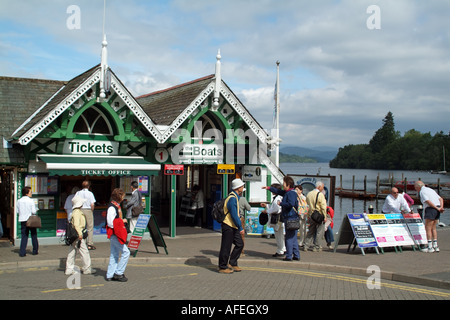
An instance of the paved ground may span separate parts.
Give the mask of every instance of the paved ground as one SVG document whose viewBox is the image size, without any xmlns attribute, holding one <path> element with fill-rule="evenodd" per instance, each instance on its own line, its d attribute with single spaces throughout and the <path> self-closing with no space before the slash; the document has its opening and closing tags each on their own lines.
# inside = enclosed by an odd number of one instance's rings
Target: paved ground
<svg viewBox="0 0 450 320">
<path fill-rule="evenodd" d="M 158 254 L 151 240 L 144 240 L 136 256 L 130 258 L 126 273 L 129 279 L 127 283 L 108 282 L 104 281 L 109 255 L 109 242 L 96 242 L 97 250 L 90 251 L 93 265 L 97 270 L 96 275 L 83 275 L 71 278 L 63 274 L 68 247 L 61 245 L 41 245 L 39 255 L 31 256 L 31 245 L 27 257 L 19 258 L 17 247 L 0 247 L 0 299 L 37 299 L 42 300 L 69 299 L 97 299 L 101 300 L 116 299 L 116 289 L 120 289 L 120 299 L 173 300 L 193 300 L 200 306 L 200 301 L 214 300 L 227 301 L 248 300 L 252 301 L 291 300 L 307 299 L 312 300 L 332 299 L 337 300 L 449 300 L 450 293 L 450 229 L 439 229 L 438 236 L 441 252 L 428 254 L 406 248 L 400 253 L 388 250 L 383 254 L 367 253 L 364 257 L 358 249 L 347 253 L 347 246 L 339 246 L 336 252 L 325 250 L 319 253 L 301 251 L 301 261 L 286 262 L 271 256 L 275 251 L 275 240 L 258 237 L 246 237 L 245 255 L 238 261 L 244 271 L 229 275 L 217 274 L 217 258 L 220 245 L 220 234 L 202 229 L 179 229 L 177 238 L 164 237 L 167 246 L 168 254 L 161 247 Z M 182 311 L 197 312 L 193 309 L 189 310 L 182 309 L 194 305 L 184 302 L 175 304 L 174 314 L 182 314 Z M 380 282 L 368 282 L 369 278 L 376 279 L 377 274 L 369 270 L 379 270 Z M 82 290 L 68 290 L 78 284 Z M 223 314 L 229 305 L 223 305 Z"/>
</svg>

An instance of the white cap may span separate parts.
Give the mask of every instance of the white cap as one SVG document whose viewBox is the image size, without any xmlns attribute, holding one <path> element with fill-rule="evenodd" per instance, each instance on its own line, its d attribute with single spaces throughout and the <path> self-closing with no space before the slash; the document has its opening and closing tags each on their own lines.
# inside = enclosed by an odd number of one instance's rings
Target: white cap
<svg viewBox="0 0 450 320">
<path fill-rule="evenodd" d="M 233 190 L 235 190 L 245 185 L 245 184 L 242 180 L 238 178 L 239 179 L 235 179 L 232 181 L 231 188 Z"/>
<path fill-rule="evenodd" d="M 86 200 L 87 199 L 82 198 L 78 196 L 75 196 L 72 200 L 72 207 L 73 209 L 77 208 L 81 208 Z"/>
</svg>

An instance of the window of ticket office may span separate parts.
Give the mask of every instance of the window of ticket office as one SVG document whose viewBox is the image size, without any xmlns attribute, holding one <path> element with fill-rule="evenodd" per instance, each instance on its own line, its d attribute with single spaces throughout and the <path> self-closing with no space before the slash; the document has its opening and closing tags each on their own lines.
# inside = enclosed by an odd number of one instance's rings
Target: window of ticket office
<svg viewBox="0 0 450 320">
<path fill-rule="evenodd" d="M 82 182 L 86 180 L 90 181 L 91 184 L 90 191 L 92 191 L 96 200 L 96 206 L 107 206 L 110 200 L 111 192 L 116 186 L 116 181 L 115 177 L 109 176 L 102 176 L 98 177 L 92 176 L 61 176 L 60 179 L 61 192 L 60 203 L 60 207 L 63 208 L 65 203 L 66 198 L 71 194 L 74 187 L 78 187 L 80 191 L 82 188 Z"/>
</svg>

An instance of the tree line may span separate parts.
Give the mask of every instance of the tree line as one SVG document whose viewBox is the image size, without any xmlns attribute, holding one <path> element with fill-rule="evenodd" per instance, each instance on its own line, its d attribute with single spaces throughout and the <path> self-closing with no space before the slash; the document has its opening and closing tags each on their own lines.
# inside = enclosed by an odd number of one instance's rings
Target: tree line
<svg viewBox="0 0 450 320">
<path fill-rule="evenodd" d="M 340 148 L 335 158 L 330 161 L 330 167 L 337 168 L 373 169 L 396 170 L 424 170 L 439 171 L 444 170 L 444 149 L 445 151 L 445 167 L 448 171 L 450 167 L 450 135 L 441 131 L 432 136 L 431 133 L 422 133 L 414 129 L 405 132 L 402 137 L 399 131 L 395 131 L 394 117 L 392 113 L 388 112 L 383 121 L 382 127 L 376 131 L 368 144 L 348 145 Z"/>
</svg>

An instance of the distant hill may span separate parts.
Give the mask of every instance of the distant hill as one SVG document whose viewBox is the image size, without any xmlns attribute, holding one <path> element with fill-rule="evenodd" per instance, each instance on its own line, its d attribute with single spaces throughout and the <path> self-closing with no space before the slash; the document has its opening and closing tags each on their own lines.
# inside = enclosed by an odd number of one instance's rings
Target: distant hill
<svg viewBox="0 0 450 320">
<path fill-rule="evenodd" d="M 326 147 L 308 148 L 292 146 L 287 146 L 279 148 L 281 153 L 288 155 L 295 155 L 304 158 L 310 158 L 315 160 L 318 162 L 328 162 L 335 158 L 338 152 L 337 148 L 330 147 Z"/>
<path fill-rule="evenodd" d="M 319 162 L 317 160 L 312 158 L 299 156 L 297 155 L 287 154 L 280 152 L 279 155 L 279 162 L 282 163 L 315 163 Z"/>
</svg>

